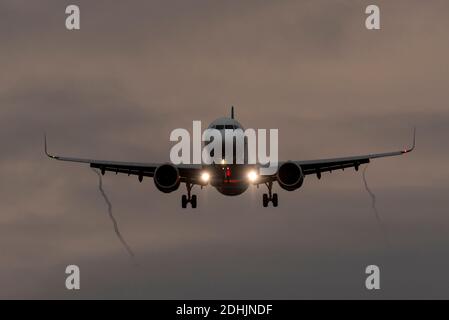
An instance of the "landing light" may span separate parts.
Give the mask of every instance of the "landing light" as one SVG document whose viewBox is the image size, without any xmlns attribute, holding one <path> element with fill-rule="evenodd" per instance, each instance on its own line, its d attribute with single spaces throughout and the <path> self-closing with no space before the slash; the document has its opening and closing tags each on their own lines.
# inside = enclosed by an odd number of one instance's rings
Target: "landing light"
<svg viewBox="0 0 449 320">
<path fill-rule="evenodd" d="M 257 180 L 258 176 L 257 172 L 253 170 L 249 172 L 247 176 L 248 178 L 251 182 L 255 182 Z"/>
<path fill-rule="evenodd" d="M 201 176 L 201 180 L 204 182 L 208 182 L 210 179 L 210 174 L 207 172 L 203 172 Z"/>
</svg>

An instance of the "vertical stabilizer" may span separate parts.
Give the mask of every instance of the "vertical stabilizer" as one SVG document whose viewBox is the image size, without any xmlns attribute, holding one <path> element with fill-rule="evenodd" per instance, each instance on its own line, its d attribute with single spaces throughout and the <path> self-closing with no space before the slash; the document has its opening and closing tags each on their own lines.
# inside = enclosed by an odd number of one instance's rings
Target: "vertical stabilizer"
<svg viewBox="0 0 449 320">
<path fill-rule="evenodd" d="M 231 119 L 234 119 L 234 106 L 231 106 Z"/>
</svg>

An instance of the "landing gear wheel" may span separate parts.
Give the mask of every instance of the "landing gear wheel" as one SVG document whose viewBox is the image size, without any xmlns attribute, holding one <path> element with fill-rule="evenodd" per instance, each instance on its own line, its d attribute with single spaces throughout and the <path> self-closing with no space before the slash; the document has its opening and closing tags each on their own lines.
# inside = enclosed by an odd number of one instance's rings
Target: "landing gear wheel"
<svg viewBox="0 0 449 320">
<path fill-rule="evenodd" d="M 278 205 L 278 194 L 276 193 L 274 193 L 272 199 L 273 207 L 277 207 Z"/>
<path fill-rule="evenodd" d="M 196 195 L 192 195 L 191 202 L 190 200 L 192 208 L 196 208 L 197 206 L 197 197 Z"/>
<path fill-rule="evenodd" d="M 278 205 L 278 197 L 277 193 L 272 194 L 272 187 L 273 183 L 271 181 L 264 184 L 268 187 L 268 194 L 264 193 L 263 196 L 263 207 L 267 207 L 270 201 L 271 202 L 273 203 L 273 207 L 277 207 Z"/>
<path fill-rule="evenodd" d="M 195 195 L 191 195 L 191 190 L 193 186 L 193 184 L 188 182 L 186 182 L 187 191 L 187 195 L 182 195 L 181 203 L 182 207 L 182 208 L 186 208 L 188 203 L 190 203 L 193 209 L 197 207 L 197 196 Z"/>
<path fill-rule="evenodd" d="M 263 195 L 263 207 L 267 207 L 268 206 L 269 198 L 268 200 L 268 196 L 265 192 Z"/>
<path fill-rule="evenodd" d="M 186 208 L 187 206 L 188 200 L 187 202 L 187 197 L 186 195 L 182 195 L 182 202 L 181 200 L 182 204 L 182 208 Z"/>
</svg>

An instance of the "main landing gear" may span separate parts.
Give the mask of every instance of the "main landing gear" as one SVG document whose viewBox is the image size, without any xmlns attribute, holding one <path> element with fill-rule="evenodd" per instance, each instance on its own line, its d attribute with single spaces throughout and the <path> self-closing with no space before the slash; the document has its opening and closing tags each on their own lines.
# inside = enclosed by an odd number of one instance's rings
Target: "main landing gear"
<svg viewBox="0 0 449 320">
<path fill-rule="evenodd" d="M 186 183 L 187 191 L 187 195 L 182 195 L 181 204 L 182 204 L 182 208 L 186 208 L 188 203 L 190 203 L 192 208 L 196 208 L 197 206 L 197 196 L 195 195 L 191 195 L 191 190 L 193 186 L 193 184 L 188 182 Z"/>
<path fill-rule="evenodd" d="M 274 208 L 278 206 L 278 194 L 276 193 L 272 193 L 272 187 L 273 183 L 271 181 L 264 184 L 268 187 L 268 194 L 266 193 L 263 194 L 263 207 L 267 207 L 270 201 L 272 202 Z"/>
</svg>

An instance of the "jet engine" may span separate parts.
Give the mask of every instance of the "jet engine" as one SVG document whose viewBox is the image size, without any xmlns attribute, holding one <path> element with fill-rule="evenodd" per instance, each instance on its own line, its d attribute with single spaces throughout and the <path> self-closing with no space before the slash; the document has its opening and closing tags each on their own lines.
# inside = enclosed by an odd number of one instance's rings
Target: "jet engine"
<svg viewBox="0 0 449 320">
<path fill-rule="evenodd" d="M 165 193 L 169 193 L 177 190 L 180 184 L 180 177 L 178 168 L 171 164 L 164 164 L 157 167 L 154 174 L 154 182 L 158 190 Z"/>
<path fill-rule="evenodd" d="M 303 183 L 304 179 L 304 175 L 302 170 L 300 166 L 293 162 L 289 161 L 282 164 L 279 168 L 277 174 L 277 180 L 280 186 L 284 189 L 288 191 L 292 191 L 297 189 L 301 187 Z"/>
</svg>

